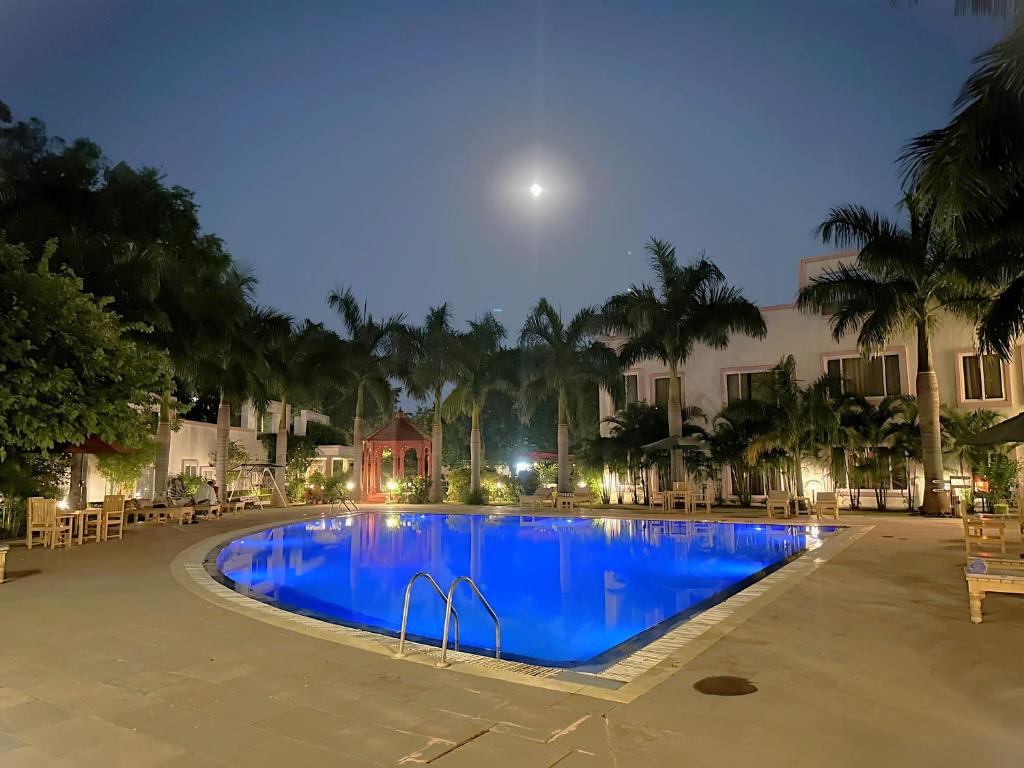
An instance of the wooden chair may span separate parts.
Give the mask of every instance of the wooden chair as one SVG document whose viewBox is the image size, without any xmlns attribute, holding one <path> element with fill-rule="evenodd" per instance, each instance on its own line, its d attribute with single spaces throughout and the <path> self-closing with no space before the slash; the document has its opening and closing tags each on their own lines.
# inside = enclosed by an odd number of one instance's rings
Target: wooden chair
<svg viewBox="0 0 1024 768">
<path fill-rule="evenodd" d="M 710 514 L 713 494 L 711 488 L 707 485 L 703 485 L 700 490 L 694 491 L 691 497 L 691 504 L 693 513 L 696 514 L 698 507 L 704 507 L 706 514 Z"/>
<path fill-rule="evenodd" d="M 816 497 L 815 503 L 812 507 L 813 514 L 820 520 L 823 516 L 830 515 L 837 520 L 839 519 L 839 504 L 836 492 L 819 492 Z"/>
<path fill-rule="evenodd" d="M 593 496 L 591 490 L 589 488 L 581 488 L 574 492 L 574 494 L 578 506 L 582 508 L 592 508 L 593 504 Z"/>
<path fill-rule="evenodd" d="M 988 592 L 996 592 L 1024 595 L 1024 561 L 1009 559 L 972 559 L 965 568 L 965 576 L 968 586 L 970 618 L 973 623 L 981 623 L 983 619 L 982 612 L 982 603 Z"/>
<path fill-rule="evenodd" d="M 1006 528 L 1008 521 L 1004 519 L 985 518 L 976 516 L 968 516 L 963 518 L 965 549 L 968 558 L 972 557 L 972 546 L 982 550 L 991 544 L 998 544 L 1002 554 L 1006 554 Z"/>
<path fill-rule="evenodd" d="M 656 507 L 664 507 L 665 503 L 665 493 L 662 491 L 649 491 L 649 506 L 652 510 Z"/>
<path fill-rule="evenodd" d="M 520 496 L 520 507 L 531 509 L 534 508 L 542 508 L 547 500 L 550 498 L 549 494 L 545 492 L 546 493 L 522 494 Z"/>
<path fill-rule="evenodd" d="M 5 575 L 6 559 L 9 548 L 9 545 L 0 544 L 0 583 L 4 582 Z"/>
<path fill-rule="evenodd" d="M 26 524 L 26 548 L 31 549 L 36 540 L 36 534 L 40 534 L 41 542 L 44 547 L 51 546 L 51 542 L 56 526 L 56 515 L 50 515 L 46 501 L 43 497 L 29 497 L 27 501 Z"/>
<path fill-rule="evenodd" d="M 773 518 L 776 511 L 781 512 L 784 517 L 789 517 L 791 499 L 790 495 L 787 491 L 779 490 L 770 490 L 767 495 L 766 506 L 769 519 Z"/>
<path fill-rule="evenodd" d="M 125 499 L 123 495 L 108 495 L 104 497 L 101 520 L 102 534 L 102 540 L 108 540 L 111 536 L 111 532 L 115 530 L 117 539 L 123 539 L 125 519 Z"/>
</svg>

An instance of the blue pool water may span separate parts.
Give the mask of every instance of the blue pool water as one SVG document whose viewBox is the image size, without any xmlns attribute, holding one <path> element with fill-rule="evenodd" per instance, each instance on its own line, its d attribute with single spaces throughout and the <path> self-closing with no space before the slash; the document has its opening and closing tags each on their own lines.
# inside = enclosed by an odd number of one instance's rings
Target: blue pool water
<svg viewBox="0 0 1024 768">
<path fill-rule="evenodd" d="M 399 631 L 406 584 L 416 571 L 429 571 L 446 591 L 456 576 L 471 575 L 502 620 L 502 656 L 554 667 L 607 664 L 695 611 L 721 600 L 833 533 L 836 528 L 704 522 L 501 516 L 363 513 L 270 528 L 227 543 L 207 564 L 213 574 L 237 590 L 287 610 L 389 634 Z M 467 586 L 461 585 L 453 602 L 460 615 L 462 649 L 494 653 L 494 626 Z M 445 605 L 422 579 L 414 588 L 409 621 L 409 636 L 439 646 Z"/>
</svg>

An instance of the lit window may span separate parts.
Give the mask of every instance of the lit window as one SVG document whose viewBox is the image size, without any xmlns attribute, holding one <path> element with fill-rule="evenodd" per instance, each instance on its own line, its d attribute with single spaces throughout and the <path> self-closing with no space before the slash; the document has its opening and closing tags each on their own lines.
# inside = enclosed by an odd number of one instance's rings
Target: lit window
<svg viewBox="0 0 1024 768">
<path fill-rule="evenodd" d="M 625 382 L 626 404 L 635 403 L 639 401 L 638 376 L 635 374 L 625 375 Z"/>
<path fill-rule="evenodd" d="M 727 402 L 733 402 L 743 400 L 764 400 L 770 390 L 772 375 L 770 370 L 754 372 L 730 373 L 726 375 Z"/>
<path fill-rule="evenodd" d="M 843 392 L 868 397 L 879 397 L 902 394 L 901 383 L 900 358 L 898 354 L 887 354 L 866 359 L 860 356 L 827 359 L 827 373 L 831 379 L 842 380 Z"/>
<path fill-rule="evenodd" d="M 199 475 L 199 465 L 198 460 L 185 459 L 182 463 L 182 474 L 195 477 Z"/>
<path fill-rule="evenodd" d="M 961 360 L 960 372 L 962 378 L 964 401 L 1004 400 L 1004 388 L 1002 366 L 997 355 L 962 355 Z"/>
</svg>

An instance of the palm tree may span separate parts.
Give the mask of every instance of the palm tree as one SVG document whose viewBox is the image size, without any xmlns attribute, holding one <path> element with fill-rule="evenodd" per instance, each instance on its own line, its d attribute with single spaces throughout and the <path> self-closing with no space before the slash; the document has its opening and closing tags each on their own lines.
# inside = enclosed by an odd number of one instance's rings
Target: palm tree
<svg viewBox="0 0 1024 768">
<path fill-rule="evenodd" d="M 519 343 L 524 352 L 524 366 L 519 395 L 519 404 L 524 423 L 528 421 L 538 402 L 550 395 L 555 395 L 558 405 L 557 428 L 558 492 L 572 491 L 569 461 L 569 412 L 577 407 L 579 397 L 592 398 L 591 388 L 603 387 L 617 397 L 621 394 L 623 383 L 616 355 L 609 347 L 595 340 L 593 334 L 599 313 L 593 308 L 583 308 L 565 325 L 559 312 L 543 297 L 527 318 L 520 335 Z"/>
<path fill-rule="evenodd" d="M 874 403 L 861 396 L 849 397 L 844 403 L 844 422 L 852 437 L 853 448 L 859 459 L 856 465 L 871 481 L 878 509 L 886 509 L 885 490 L 892 476 L 892 458 L 896 456 L 906 424 L 912 422 L 911 399 L 901 395 L 889 395 Z"/>
<path fill-rule="evenodd" d="M 946 313 L 973 320 L 980 300 L 962 273 L 952 239 L 934 227 L 930 209 L 922 209 L 915 198 L 907 194 L 903 202 L 909 218 L 908 228 L 857 205 L 835 208 L 817 230 L 825 243 L 859 248 L 855 265 L 842 264 L 826 270 L 798 292 L 797 307 L 806 313 L 826 313 L 831 319 L 833 337 L 837 340 L 856 331 L 860 348 L 867 354 L 880 351 L 891 340 L 912 329 L 917 339 L 916 387 L 919 406 L 925 489 L 922 511 L 926 514 L 943 514 L 949 511 L 948 496 L 940 489 L 943 473 L 939 412 L 940 396 L 931 353 L 931 336 Z"/>
<path fill-rule="evenodd" d="M 754 463 L 763 456 L 774 451 L 784 452 L 789 486 L 797 496 L 804 496 L 802 465 L 804 459 L 814 457 L 822 444 L 832 436 L 832 428 L 836 420 L 833 398 L 834 384 L 827 376 L 820 377 L 809 385 L 802 385 L 796 376 L 795 358 L 790 354 L 772 369 L 762 403 L 767 424 L 765 430 L 752 441 L 748 450 L 750 463 Z"/>
<path fill-rule="evenodd" d="M 708 438 L 711 460 L 719 466 L 727 466 L 731 469 L 736 493 L 742 506 L 750 506 L 752 497 L 751 480 L 760 463 L 777 457 L 778 450 L 752 452 L 751 447 L 768 429 L 769 424 L 763 403 L 755 400 L 739 400 L 728 404 L 714 417 Z"/>
<path fill-rule="evenodd" d="M 220 318 L 220 327 L 216 338 L 203 350 L 192 376 L 202 391 L 219 393 L 216 429 L 216 477 L 222 500 L 228 497 L 228 460 L 230 445 L 231 405 L 252 401 L 259 409 L 270 399 L 270 373 L 267 362 L 265 344 L 268 339 L 285 332 L 291 320 L 274 309 L 255 307 L 249 304 L 245 280 L 226 281 L 215 293 L 208 294 L 212 304 L 218 307 Z"/>
<path fill-rule="evenodd" d="M 504 349 L 502 343 L 506 335 L 505 329 L 492 313 L 487 312 L 482 318 L 470 322 L 468 331 L 458 335 L 453 361 L 455 365 L 454 380 L 456 385 L 444 401 L 443 410 L 449 418 L 461 415 L 468 415 L 471 421 L 470 442 L 470 494 L 474 499 L 479 497 L 481 485 L 482 443 L 481 438 L 482 412 L 488 397 L 493 391 L 510 389 L 511 373 L 511 362 L 509 351 Z"/>
<path fill-rule="evenodd" d="M 337 311 L 348 335 L 344 371 L 357 392 L 353 422 L 353 441 L 354 451 L 353 474 L 355 481 L 354 499 L 360 500 L 362 491 L 362 457 L 364 396 L 369 393 L 383 410 L 390 410 L 395 399 L 389 379 L 395 368 L 390 357 L 399 336 L 405 329 L 403 315 L 394 315 L 378 321 L 367 310 L 365 305 L 361 308 L 350 288 L 340 287 L 328 295 L 327 304 Z"/>
<path fill-rule="evenodd" d="M 624 334 L 628 337 L 619 350 L 620 365 L 625 368 L 647 359 L 657 360 L 667 365 L 669 372 L 668 420 L 670 436 L 681 437 L 683 420 L 678 372 L 698 344 L 720 349 L 727 348 L 731 334 L 739 333 L 759 338 L 766 336 L 766 326 L 759 309 L 736 288 L 728 285 L 721 270 L 703 256 L 685 267 L 678 264 L 674 247 L 667 242 L 652 238 L 646 247 L 658 286 L 641 284 L 610 298 L 603 309 L 604 325 L 611 332 Z M 671 473 L 673 480 L 682 480 L 682 457 L 672 450 Z"/>
<path fill-rule="evenodd" d="M 407 362 L 403 374 L 408 392 L 419 400 L 432 399 L 433 417 L 431 436 L 431 482 L 429 499 L 433 504 L 441 501 L 442 484 L 443 422 L 442 415 L 443 391 L 446 386 L 454 381 L 456 368 L 454 358 L 457 337 L 451 325 L 451 313 L 447 303 L 429 309 L 423 324 L 416 328 L 410 328 L 403 338 L 403 359 Z"/>
<path fill-rule="evenodd" d="M 972 410 L 959 409 L 943 405 L 941 416 L 944 435 L 946 436 L 946 455 L 956 462 L 961 476 L 973 475 L 978 468 L 983 464 L 990 447 L 974 445 L 968 442 L 968 438 L 979 432 L 996 424 L 1001 418 L 997 412 L 988 409 Z"/>
<path fill-rule="evenodd" d="M 276 487 L 272 505 L 277 506 L 287 506 L 288 501 L 285 495 L 288 440 L 288 408 L 290 402 L 312 397 L 318 383 L 320 370 L 319 362 L 325 351 L 324 341 L 327 333 L 322 324 L 316 324 L 307 319 L 301 325 L 295 325 L 289 318 L 276 333 L 269 335 L 264 346 L 274 394 L 280 403 L 281 409 L 277 420 L 274 462 L 276 466 L 274 472 Z"/>
</svg>

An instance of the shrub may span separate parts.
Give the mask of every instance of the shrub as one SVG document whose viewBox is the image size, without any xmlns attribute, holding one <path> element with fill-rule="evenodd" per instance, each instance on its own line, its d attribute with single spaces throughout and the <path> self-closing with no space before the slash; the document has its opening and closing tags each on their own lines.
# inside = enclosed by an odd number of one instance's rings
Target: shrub
<svg viewBox="0 0 1024 768">
<path fill-rule="evenodd" d="M 103 455 L 98 457 L 97 467 L 100 474 L 112 487 L 115 492 L 129 495 L 133 494 L 139 478 L 148 467 L 152 465 L 155 459 L 156 451 L 155 441 L 149 440 L 138 449 L 131 453 Z"/>
<path fill-rule="evenodd" d="M 197 492 L 203 480 L 200 476 L 181 473 L 178 477 L 186 491 L 187 495 L 194 496 Z"/>
<path fill-rule="evenodd" d="M 533 495 L 540 484 L 540 476 L 537 471 L 532 469 L 519 472 L 516 479 L 521 494 Z"/>
<path fill-rule="evenodd" d="M 468 505 L 480 506 L 489 504 L 489 496 L 486 488 L 481 487 L 480 491 L 474 492 L 467 492 L 461 502 Z"/>
</svg>

